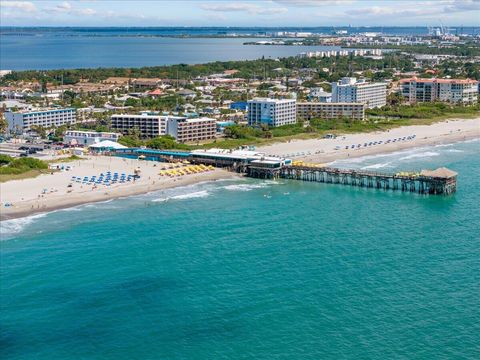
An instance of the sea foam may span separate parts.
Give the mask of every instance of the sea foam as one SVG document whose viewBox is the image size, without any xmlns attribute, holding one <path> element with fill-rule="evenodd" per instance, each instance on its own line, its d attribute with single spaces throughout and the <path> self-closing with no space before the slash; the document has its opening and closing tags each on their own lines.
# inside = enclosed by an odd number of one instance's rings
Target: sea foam
<svg viewBox="0 0 480 360">
<path fill-rule="evenodd" d="M 12 238 L 16 235 L 22 232 L 26 227 L 30 225 L 35 221 L 48 215 L 46 213 L 38 214 L 26 217 L 15 219 L 7 220 L 0 222 L 0 236 L 1 240 L 8 240 Z"/>
<path fill-rule="evenodd" d="M 365 166 L 360 169 L 378 169 L 388 167 L 392 167 L 390 166 L 391 162 L 387 162 L 385 163 L 378 163 L 370 165 Z"/>
<path fill-rule="evenodd" d="M 200 191 L 190 193 L 182 194 L 181 194 L 169 197 L 164 197 L 153 199 L 152 202 L 164 202 L 170 200 L 183 200 L 195 198 L 204 198 L 209 196 L 210 194 L 208 191 L 204 190 Z"/>
<path fill-rule="evenodd" d="M 244 191 L 244 192 L 267 187 L 270 185 L 267 183 L 259 183 L 257 184 L 239 184 L 224 186 L 223 189 L 230 191 Z"/>
<path fill-rule="evenodd" d="M 426 152 L 416 153 L 405 156 L 398 159 L 400 161 L 413 159 L 422 158 L 428 158 L 438 156 L 441 154 L 439 152 L 427 151 Z"/>
</svg>

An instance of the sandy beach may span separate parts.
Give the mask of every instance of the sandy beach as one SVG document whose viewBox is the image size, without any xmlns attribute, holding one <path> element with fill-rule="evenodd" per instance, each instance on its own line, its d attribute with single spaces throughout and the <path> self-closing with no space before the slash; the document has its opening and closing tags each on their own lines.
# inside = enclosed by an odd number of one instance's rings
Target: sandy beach
<svg viewBox="0 0 480 360">
<path fill-rule="evenodd" d="M 323 139 L 293 140 L 289 142 L 274 144 L 258 148 L 258 150 L 270 155 L 282 156 L 314 163 L 328 163 L 340 159 L 393 152 L 417 147 L 462 141 L 480 137 L 480 117 L 473 119 L 454 119 L 430 125 L 420 125 L 400 127 L 387 131 L 342 135 L 334 139 Z M 414 135 L 414 139 L 406 139 Z"/>
<path fill-rule="evenodd" d="M 121 197 L 136 195 L 169 188 L 189 185 L 204 181 L 212 181 L 231 178 L 238 175 L 220 169 L 172 178 L 159 175 L 161 167 L 173 165 L 169 164 L 115 157 L 93 156 L 83 160 L 62 164 L 73 167 L 68 171 L 61 171 L 39 176 L 35 178 L 11 181 L 0 184 L 1 203 L 0 220 L 5 220 L 75 206 L 82 204 L 108 200 Z M 140 179 L 122 184 L 117 184 L 109 186 L 102 185 L 94 186 L 71 181 L 72 177 L 98 176 L 108 171 L 128 174 L 132 174 L 136 168 L 140 169 Z M 12 206 L 5 207 L 5 203 L 12 204 Z"/>
<path fill-rule="evenodd" d="M 161 168 L 172 164 L 160 163 L 115 157 L 92 156 L 83 160 L 64 164 L 73 167 L 68 171 L 61 171 L 28 179 L 11 181 L 0 184 L 0 220 L 11 219 L 78 205 L 145 193 L 163 189 L 194 184 L 203 181 L 212 181 L 237 177 L 238 175 L 220 169 L 172 178 L 159 175 Z M 393 152 L 423 146 L 462 141 L 480 137 L 480 118 L 468 120 L 451 120 L 426 126 L 411 126 L 398 128 L 385 132 L 350 134 L 332 139 L 297 140 L 269 145 L 258 149 L 266 154 L 282 156 L 314 163 L 327 163 L 340 159 Z M 108 186 L 102 185 L 94 186 L 72 181 L 73 176 L 81 178 L 95 176 L 108 171 L 129 174 L 133 174 L 135 169 L 140 169 L 141 176 L 139 180 Z"/>
</svg>

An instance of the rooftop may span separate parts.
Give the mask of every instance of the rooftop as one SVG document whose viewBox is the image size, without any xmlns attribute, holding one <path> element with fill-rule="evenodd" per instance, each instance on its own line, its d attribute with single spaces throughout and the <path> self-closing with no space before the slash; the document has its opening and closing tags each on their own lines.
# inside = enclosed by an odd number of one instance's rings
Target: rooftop
<svg viewBox="0 0 480 360">
<path fill-rule="evenodd" d="M 448 79 L 426 78 L 418 78 L 414 76 L 414 77 L 402 79 L 401 78 L 400 83 L 414 82 L 425 83 L 441 83 L 460 84 L 478 84 L 478 80 L 466 79 Z"/>
<path fill-rule="evenodd" d="M 254 98 L 256 99 L 249 100 L 248 103 L 258 102 L 275 103 L 283 103 L 294 102 L 297 100 L 293 99 L 281 99 L 263 98 Z"/>
<path fill-rule="evenodd" d="M 276 163 L 285 159 L 278 157 L 271 157 L 265 156 L 265 154 L 260 152 L 247 150 L 233 150 L 213 148 L 206 150 L 193 150 L 191 154 L 200 155 L 206 155 L 211 157 L 224 158 L 233 158 L 241 160 L 260 160 L 268 162 L 272 162 Z"/>
<path fill-rule="evenodd" d="M 42 113 L 51 112 L 71 111 L 75 111 L 77 109 L 71 108 L 38 108 L 40 109 L 30 110 L 21 110 L 13 112 L 13 113 L 28 114 Z"/>
<path fill-rule="evenodd" d="M 444 167 L 433 170 L 422 170 L 420 174 L 423 176 L 429 177 L 440 178 L 444 178 L 446 179 L 455 177 L 458 173 L 454 171 L 448 169 Z"/>
</svg>

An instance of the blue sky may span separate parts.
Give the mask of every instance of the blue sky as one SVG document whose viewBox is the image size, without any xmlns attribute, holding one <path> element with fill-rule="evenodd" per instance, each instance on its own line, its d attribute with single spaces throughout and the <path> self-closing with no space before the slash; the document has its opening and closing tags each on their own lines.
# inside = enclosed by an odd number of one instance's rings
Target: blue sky
<svg viewBox="0 0 480 360">
<path fill-rule="evenodd" d="M 0 0 L 0 25 L 5 26 L 329 26 L 350 25 L 355 26 L 372 25 L 395 26 L 424 25 L 453 25 L 478 26 L 480 22 L 480 0 L 385 0 L 381 1 L 359 0 L 261 0 L 225 1 L 209 0 L 172 1 L 83 0 L 55 1 L 42 0 L 20 1 Z"/>
</svg>

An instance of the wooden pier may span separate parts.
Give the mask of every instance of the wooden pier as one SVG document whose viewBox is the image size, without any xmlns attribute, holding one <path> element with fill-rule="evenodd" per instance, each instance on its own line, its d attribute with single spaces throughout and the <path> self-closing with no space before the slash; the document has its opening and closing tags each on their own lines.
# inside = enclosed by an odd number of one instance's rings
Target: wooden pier
<svg viewBox="0 0 480 360">
<path fill-rule="evenodd" d="M 445 168 L 441 168 L 434 170 L 423 170 L 419 172 L 409 172 L 385 173 L 357 170 L 342 169 L 328 167 L 318 164 L 310 164 L 300 161 L 288 163 L 281 159 L 263 158 L 259 159 L 235 156 L 230 153 L 221 154 L 197 153 L 174 151 L 131 148 L 117 150 L 114 155 L 155 161 L 170 162 L 190 162 L 188 163 L 210 165 L 245 174 L 250 177 L 266 179 L 275 179 L 279 178 L 335 184 L 377 189 L 402 191 L 422 194 L 447 195 L 455 193 L 457 184 L 457 173 Z"/>
<path fill-rule="evenodd" d="M 279 168 L 269 168 L 249 166 L 247 171 L 247 175 L 255 178 L 274 179 L 279 178 L 353 186 L 386 190 L 396 190 L 406 192 L 413 192 L 421 194 L 444 195 L 448 195 L 456 192 L 456 181 L 457 173 L 445 168 L 441 168 L 433 171 L 427 170 L 423 170 L 418 173 L 411 172 L 385 173 L 357 170 L 353 170 L 307 165 L 292 165 Z"/>
</svg>

